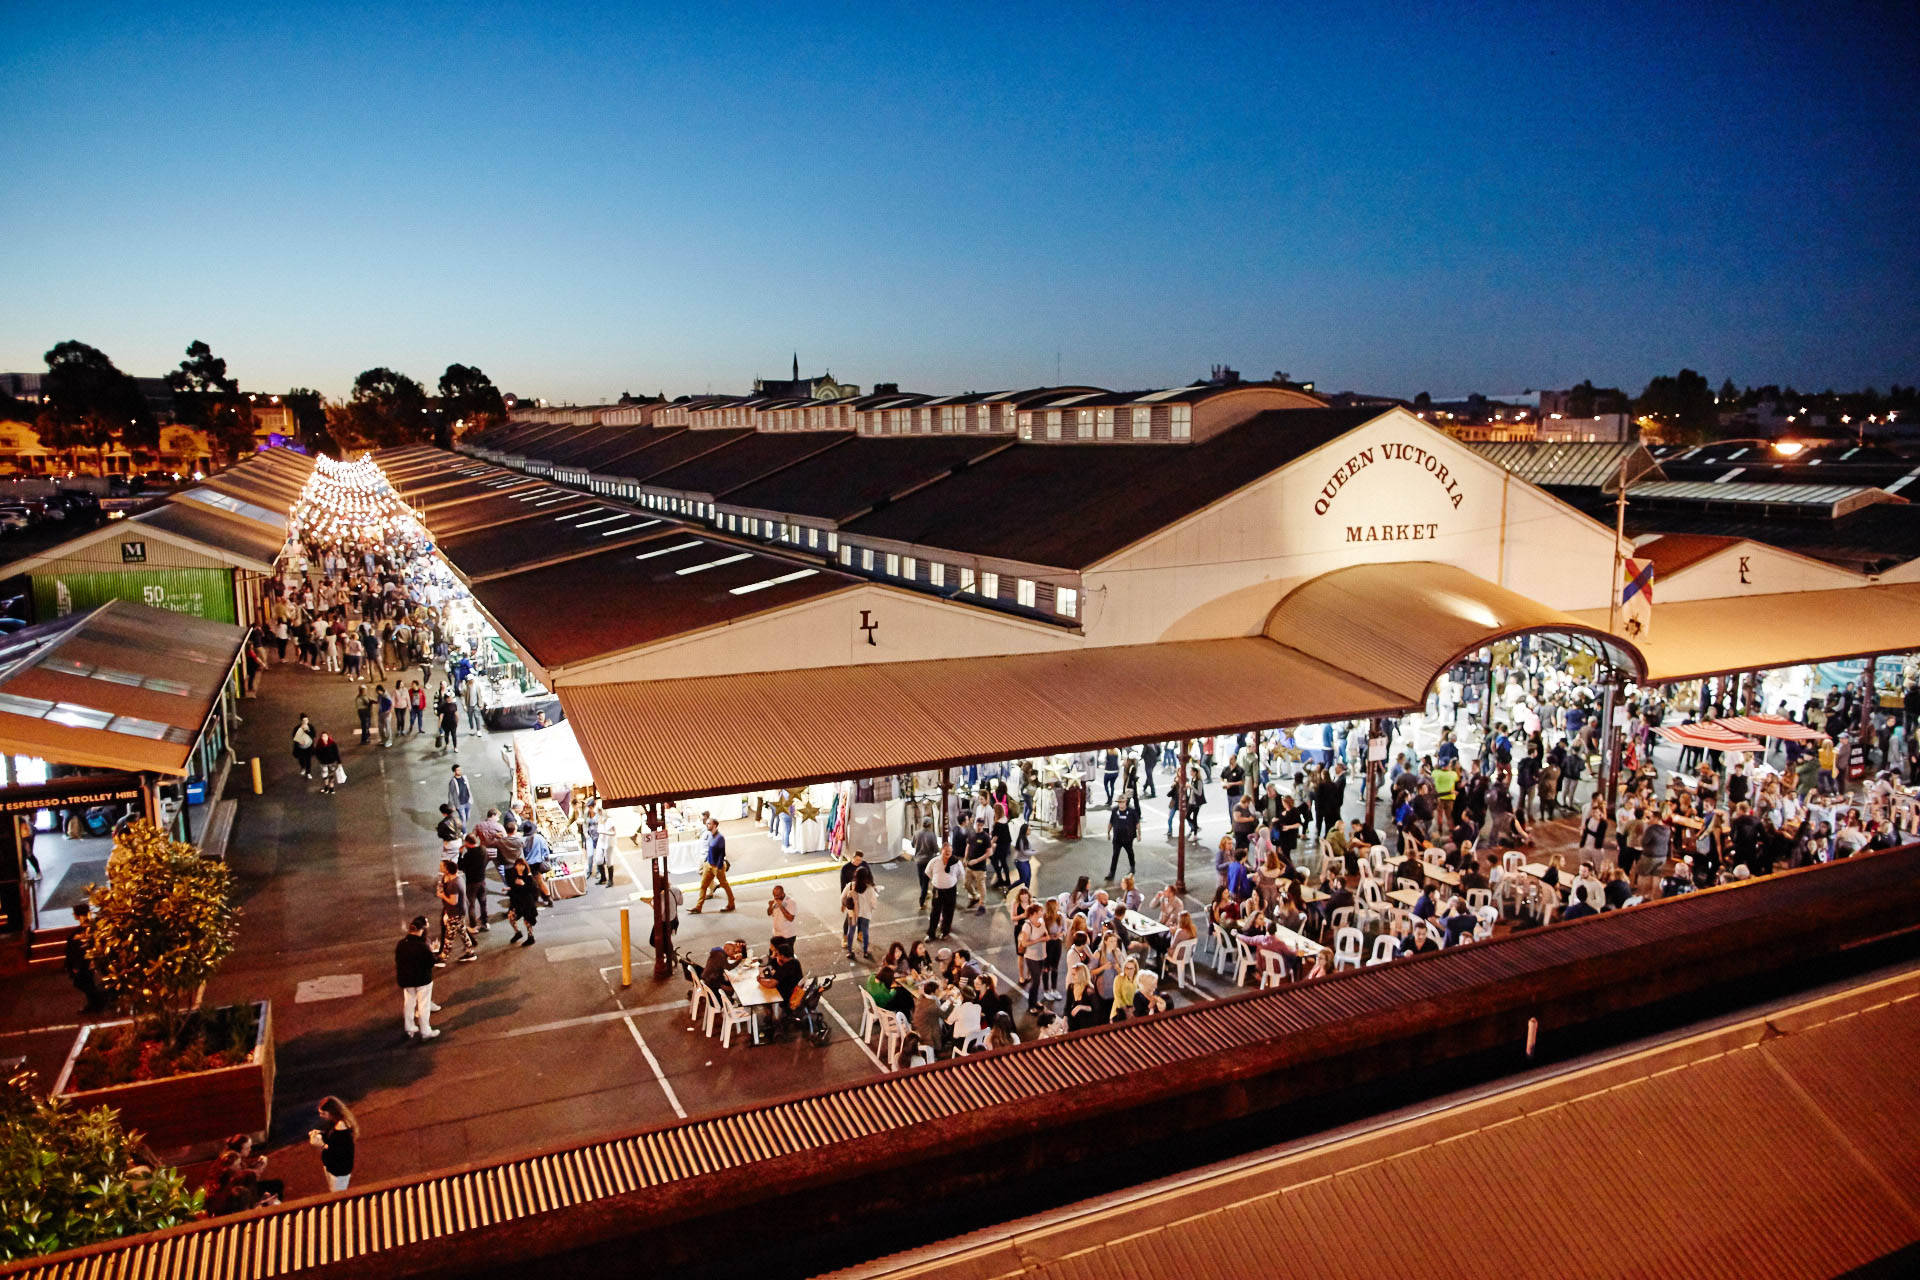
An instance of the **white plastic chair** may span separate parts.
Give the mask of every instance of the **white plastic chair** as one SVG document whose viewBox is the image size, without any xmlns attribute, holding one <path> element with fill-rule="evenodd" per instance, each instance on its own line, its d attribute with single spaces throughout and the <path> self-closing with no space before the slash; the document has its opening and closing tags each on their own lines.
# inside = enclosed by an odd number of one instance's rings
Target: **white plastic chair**
<svg viewBox="0 0 1920 1280">
<path fill-rule="evenodd" d="M 1387 963 L 1398 957 L 1397 940 L 1388 934 L 1382 934 L 1375 937 L 1370 955 L 1366 962 L 1370 966 Z"/>
<path fill-rule="evenodd" d="M 1360 887 L 1359 899 L 1362 906 L 1376 910 L 1384 908 L 1386 904 L 1384 894 L 1377 882 L 1369 881 L 1363 881 Z"/>
<path fill-rule="evenodd" d="M 987 1045 L 988 1030 L 984 1028 L 954 1045 L 952 1057 L 957 1059 L 975 1053 L 983 1051 Z"/>
<path fill-rule="evenodd" d="M 1237 954 L 1235 964 L 1234 983 L 1236 987 L 1244 985 L 1250 972 L 1254 971 L 1259 966 L 1259 961 L 1252 947 L 1243 939 L 1236 939 Z"/>
<path fill-rule="evenodd" d="M 1445 851 L 1438 848 L 1430 848 L 1422 851 L 1420 857 L 1422 862 L 1431 866 L 1443 866 L 1445 861 Z"/>
<path fill-rule="evenodd" d="M 1212 958 L 1216 975 L 1224 975 L 1233 961 L 1235 954 L 1235 938 L 1230 930 L 1214 925 L 1212 929 Z"/>
<path fill-rule="evenodd" d="M 1481 908 L 1490 906 L 1493 901 L 1493 892 L 1489 889 L 1473 888 L 1466 890 L 1466 900 L 1469 907 L 1477 913 Z"/>
<path fill-rule="evenodd" d="M 1166 958 L 1166 967 L 1180 987 L 1191 987 L 1195 985 L 1193 954 L 1197 946 L 1197 939 L 1187 938 L 1175 944 L 1169 951 Z"/>
<path fill-rule="evenodd" d="M 714 1001 L 713 991 L 696 977 L 690 983 L 688 994 L 688 1006 L 690 1026 L 699 1027 L 710 1021 L 710 1010 Z"/>
<path fill-rule="evenodd" d="M 1395 891 L 1410 890 L 1418 894 L 1422 889 L 1422 885 L 1406 877 L 1395 877 Z"/>
<path fill-rule="evenodd" d="M 1492 937 L 1499 915 L 1497 909 L 1490 905 L 1484 905 L 1476 909 L 1475 914 L 1478 922 L 1474 931 L 1474 940 L 1485 941 Z"/>
<path fill-rule="evenodd" d="M 862 1015 L 860 1030 L 860 1037 L 863 1043 L 870 1041 L 882 1030 L 882 1011 L 863 985 L 858 988 L 861 1004 Z"/>
<path fill-rule="evenodd" d="M 1522 872 L 1526 864 L 1526 856 L 1524 852 L 1516 850 L 1511 850 L 1502 855 L 1501 863 L 1502 869 L 1510 874 Z"/>
<path fill-rule="evenodd" d="M 1366 864 L 1373 873 L 1376 878 L 1384 880 L 1388 873 L 1388 866 L 1386 852 L 1383 846 L 1376 845 L 1370 848 Z"/>
<path fill-rule="evenodd" d="M 1285 984 L 1289 978 L 1285 956 L 1278 952 L 1270 950 L 1263 950 L 1260 959 L 1261 963 L 1259 985 L 1263 989 Z"/>
<path fill-rule="evenodd" d="M 1337 931 L 1335 937 L 1333 967 L 1335 971 L 1348 967 L 1357 968 L 1362 967 L 1364 937 L 1358 928 L 1344 928 Z"/>
<path fill-rule="evenodd" d="M 728 988 L 722 988 L 717 992 L 718 1000 L 709 1017 L 717 1015 L 723 1048 L 729 1048 L 734 1027 L 750 1030 L 754 1014 L 741 1004 Z M 713 1035 L 710 1028 L 707 1035 Z"/>
<path fill-rule="evenodd" d="M 1359 910 L 1355 907 L 1344 907 L 1333 911 L 1331 919 L 1331 924 L 1336 930 L 1353 927 L 1357 924 Z"/>
</svg>

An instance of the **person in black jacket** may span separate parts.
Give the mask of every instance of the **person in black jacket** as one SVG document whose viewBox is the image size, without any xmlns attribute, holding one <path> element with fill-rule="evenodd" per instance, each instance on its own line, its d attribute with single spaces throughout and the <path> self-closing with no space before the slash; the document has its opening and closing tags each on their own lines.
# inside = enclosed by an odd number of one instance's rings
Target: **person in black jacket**
<svg viewBox="0 0 1920 1280">
<path fill-rule="evenodd" d="M 1324 839 L 1335 821 L 1341 819 L 1347 778 L 1344 766 L 1336 764 L 1333 769 L 1315 786 L 1313 799 L 1318 840 Z"/>
<path fill-rule="evenodd" d="M 474 930 L 482 932 L 489 931 L 486 872 L 490 861 L 488 850 L 480 844 L 476 836 L 468 834 L 463 839 L 459 847 L 457 863 L 465 882 L 467 913 L 467 922 Z"/>
<path fill-rule="evenodd" d="M 327 1178 L 329 1192 L 347 1190 L 354 1166 L 356 1153 L 357 1123 L 351 1112 L 339 1098 L 329 1096 L 322 1099 L 318 1107 L 321 1126 L 310 1131 L 310 1140 L 321 1149 L 321 1162 Z"/>
<path fill-rule="evenodd" d="M 1106 882 L 1112 883 L 1115 878 L 1121 853 L 1125 853 L 1130 874 L 1136 873 L 1134 844 L 1141 818 L 1140 806 L 1132 793 L 1127 791 L 1121 798 L 1119 805 L 1110 814 L 1110 831 L 1113 850 Z"/>
<path fill-rule="evenodd" d="M 66 940 L 64 952 L 65 967 L 74 985 L 87 1000 L 82 1014 L 99 1013 L 105 1006 L 106 1001 L 93 970 L 89 953 L 91 936 L 90 905 L 81 901 L 72 908 L 77 928 Z"/>
<path fill-rule="evenodd" d="M 395 947 L 396 980 L 403 999 L 403 1024 L 409 1038 L 434 1039 L 441 1033 L 430 1026 L 430 1014 L 440 1008 L 431 1001 L 435 969 L 435 957 L 426 937 L 427 921 L 425 916 L 416 916 L 408 923 L 405 934 Z"/>
</svg>

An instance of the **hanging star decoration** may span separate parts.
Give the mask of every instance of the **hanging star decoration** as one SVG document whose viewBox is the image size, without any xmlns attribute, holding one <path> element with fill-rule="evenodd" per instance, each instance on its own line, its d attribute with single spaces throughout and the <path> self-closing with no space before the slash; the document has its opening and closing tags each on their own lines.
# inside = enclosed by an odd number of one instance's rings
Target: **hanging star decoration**
<svg viewBox="0 0 1920 1280">
<path fill-rule="evenodd" d="M 813 822 L 819 819 L 821 812 L 820 808 L 812 802 L 810 798 L 799 806 L 799 816 L 803 822 Z"/>
<path fill-rule="evenodd" d="M 795 807 L 795 798 L 789 790 L 781 793 L 780 798 L 771 803 L 771 807 L 774 812 L 782 815 L 791 816 Z"/>
</svg>

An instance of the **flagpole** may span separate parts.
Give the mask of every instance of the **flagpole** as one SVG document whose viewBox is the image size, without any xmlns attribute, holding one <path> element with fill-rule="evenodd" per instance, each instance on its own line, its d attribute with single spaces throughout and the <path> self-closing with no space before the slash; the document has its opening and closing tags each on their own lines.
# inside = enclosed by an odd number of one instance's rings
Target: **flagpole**
<svg viewBox="0 0 1920 1280">
<path fill-rule="evenodd" d="M 1624 515 L 1626 495 L 1628 453 L 1623 452 L 1620 464 L 1620 471 L 1616 496 L 1616 523 L 1609 593 L 1609 616 L 1608 631 L 1610 635 L 1617 634 L 1617 618 L 1623 587 L 1621 543 L 1624 539 Z"/>
</svg>

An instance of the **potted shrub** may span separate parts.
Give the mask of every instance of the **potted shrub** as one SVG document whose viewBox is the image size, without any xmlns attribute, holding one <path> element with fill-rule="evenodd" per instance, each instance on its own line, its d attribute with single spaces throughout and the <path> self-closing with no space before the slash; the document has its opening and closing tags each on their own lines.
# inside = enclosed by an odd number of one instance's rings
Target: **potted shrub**
<svg viewBox="0 0 1920 1280">
<path fill-rule="evenodd" d="M 181 1224 L 198 1215 L 203 1203 L 202 1192 L 188 1188 L 178 1170 L 157 1168 L 137 1134 L 125 1131 L 109 1108 L 78 1109 L 38 1096 L 26 1074 L 0 1084 L 0 1264 Z"/>
<path fill-rule="evenodd" d="M 234 1131 L 265 1136 L 270 1117 L 273 1071 L 270 1007 L 265 1003 L 199 1008 L 199 992 L 232 948 L 238 911 L 231 903 L 230 875 L 224 863 L 202 858 L 196 848 L 141 820 L 117 836 L 108 863 L 108 885 L 92 888 L 88 951 L 99 985 L 129 1020 L 82 1028 L 54 1090 L 56 1096 L 87 1106 L 108 1105 L 120 1112 L 124 1122 L 144 1132 L 155 1149 L 179 1159 L 208 1154 Z"/>
</svg>

